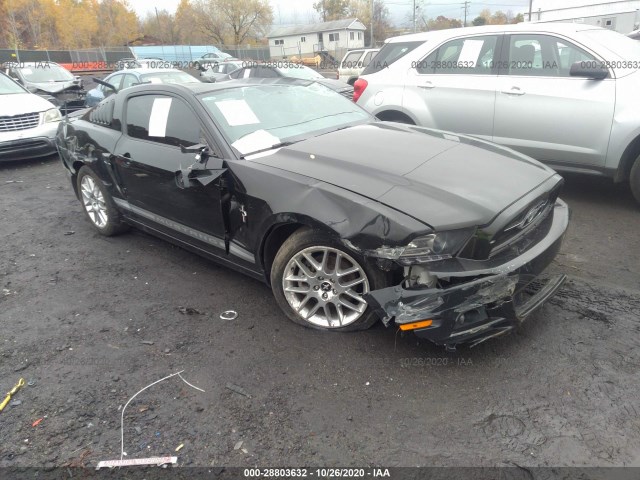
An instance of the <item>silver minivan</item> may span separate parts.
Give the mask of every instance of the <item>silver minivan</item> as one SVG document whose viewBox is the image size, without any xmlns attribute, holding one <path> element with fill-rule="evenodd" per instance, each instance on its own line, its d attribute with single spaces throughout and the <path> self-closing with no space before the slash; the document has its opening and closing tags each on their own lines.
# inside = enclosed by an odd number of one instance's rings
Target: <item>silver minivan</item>
<svg viewBox="0 0 640 480">
<path fill-rule="evenodd" d="M 609 176 L 617 182 L 629 180 L 635 197 L 640 203 L 640 43 L 616 32 L 583 24 L 520 24 L 464 28 L 408 35 L 389 39 L 354 85 L 354 101 L 383 120 L 396 121 L 473 135 L 512 148 L 548 164 L 558 170 L 573 171 Z"/>
</svg>

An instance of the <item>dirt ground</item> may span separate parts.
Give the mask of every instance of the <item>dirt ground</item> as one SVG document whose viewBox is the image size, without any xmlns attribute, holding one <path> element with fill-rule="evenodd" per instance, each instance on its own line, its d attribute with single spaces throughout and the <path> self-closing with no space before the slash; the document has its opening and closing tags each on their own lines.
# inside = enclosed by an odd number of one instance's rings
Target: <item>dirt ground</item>
<svg viewBox="0 0 640 480">
<path fill-rule="evenodd" d="M 175 376 L 143 391 L 128 405 L 124 417 L 124 458 L 177 455 L 180 466 L 523 466 L 640 466 L 640 318 L 640 212 L 627 189 L 596 178 L 568 176 L 563 196 L 573 210 L 570 232 L 553 268 L 571 277 L 558 296 L 513 334 L 453 353 L 379 325 L 366 332 L 339 334 L 309 330 L 289 322 L 279 310 L 267 286 L 138 231 L 107 239 L 93 232 L 57 158 L 43 160 L 0 165 L 0 394 L 9 391 L 21 377 L 27 382 L 0 415 L 0 467 L 95 466 L 98 461 L 121 458 L 121 410 L 131 396 L 149 384 L 178 371 L 196 390 Z M 234 321 L 223 321 L 218 315 L 231 308 L 239 313 Z"/>
</svg>

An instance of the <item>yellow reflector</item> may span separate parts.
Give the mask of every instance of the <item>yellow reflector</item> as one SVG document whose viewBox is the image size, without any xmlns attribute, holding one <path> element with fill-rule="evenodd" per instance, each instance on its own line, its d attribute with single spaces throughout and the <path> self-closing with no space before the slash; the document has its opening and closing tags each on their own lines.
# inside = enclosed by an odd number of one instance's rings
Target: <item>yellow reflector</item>
<svg viewBox="0 0 640 480">
<path fill-rule="evenodd" d="M 400 330 L 404 331 L 417 329 L 424 328 L 431 326 L 433 322 L 434 321 L 430 319 L 412 323 L 402 324 L 399 326 Z"/>
</svg>

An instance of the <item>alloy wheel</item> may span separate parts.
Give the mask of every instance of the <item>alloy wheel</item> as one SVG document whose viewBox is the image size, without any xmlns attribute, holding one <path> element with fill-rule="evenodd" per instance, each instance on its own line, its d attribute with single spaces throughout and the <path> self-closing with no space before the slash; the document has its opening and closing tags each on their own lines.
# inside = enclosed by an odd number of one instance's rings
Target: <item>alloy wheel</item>
<svg viewBox="0 0 640 480">
<path fill-rule="evenodd" d="M 351 256 L 340 250 L 331 247 L 313 246 L 298 252 L 288 262 L 282 279 L 285 298 L 289 304 L 305 321 L 322 328 L 338 328 L 346 326 L 358 320 L 366 311 L 368 303 L 361 297 L 369 292 L 369 282 L 363 268 Z"/>
<path fill-rule="evenodd" d="M 82 200 L 84 207 L 87 212 L 90 219 L 98 228 L 103 228 L 107 225 L 108 217 L 104 196 L 93 178 L 86 174 L 81 181 L 81 190 Z"/>
</svg>

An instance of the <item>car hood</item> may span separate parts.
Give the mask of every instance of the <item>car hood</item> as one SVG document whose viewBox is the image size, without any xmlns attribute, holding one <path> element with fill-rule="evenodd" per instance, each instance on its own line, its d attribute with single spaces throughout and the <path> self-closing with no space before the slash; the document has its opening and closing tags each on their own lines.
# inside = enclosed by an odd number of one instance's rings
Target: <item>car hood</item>
<svg viewBox="0 0 640 480">
<path fill-rule="evenodd" d="M 62 82 L 29 82 L 29 85 L 35 87 L 44 92 L 54 94 L 59 93 L 65 90 L 79 90 L 82 88 L 72 80 L 68 81 Z"/>
<path fill-rule="evenodd" d="M 3 115 L 11 116 L 29 113 L 40 112 L 55 108 L 53 104 L 45 99 L 37 95 L 29 93 L 21 93 L 15 94 L 0 95 L 0 115 L 5 116 Z"/>
<path fill-rule="evenodd" d="M 251 161 L 310 177 L 354 192 L 405 213 L 438 230 L 489 224 L 500 212 L 556 174 L 553 170 L 530 158 L 508 149 L 473 138 L 444 132 L 385 122 L 377 122 L 371 124 L 356 126 L 311 138 L 280 149 L 273 154 L 250 157 Z"/>
</svg>

